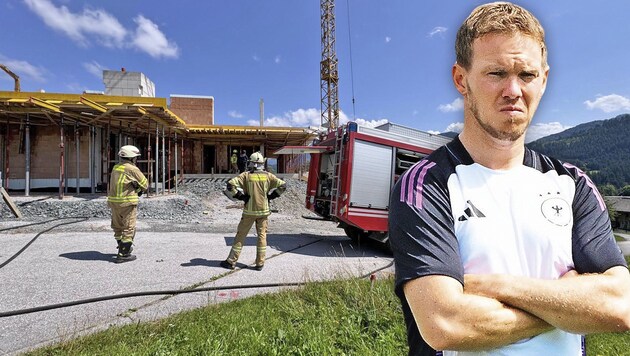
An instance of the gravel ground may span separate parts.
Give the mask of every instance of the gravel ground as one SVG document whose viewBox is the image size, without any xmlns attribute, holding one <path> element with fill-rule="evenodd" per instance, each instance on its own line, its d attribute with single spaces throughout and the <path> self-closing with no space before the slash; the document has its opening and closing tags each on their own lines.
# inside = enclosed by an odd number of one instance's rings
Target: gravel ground
<svg viewBox="0 0 630 356">
<path fill-rule="evenodd" d="M 138 212 L 138 231 L 224 231 L 234 231 L 242 213 L 242 203 L 229 200 L 222 192 L 225 187 L 225 179 L 208 179 L 192 179 L 179 186 L 178 194 L 169 194 L 146 197 L 141 197 Z M 108 230 L 111 215 L 104 194 L 93 195 L 83 194 L 76 196 L 67 196 L 60 200 L 55 193 L 35 193 L 28 197 L 13 192 L 12 199 L 23 215 L 22 219 L 16 219 L 4 202 L 0 203 L 0 222 L 5 226 L 24 225 L 25 222 L 39 222 L 62 218 L 81 217 L 89 217 L 89 229 L 99 231 Z M 321 227 L 328 229 L 334 227 L 333 223 L 305 219 L 301 216 L 317 216 L 304 207 L 306 187 L 306 183 L 297 179 L 287 179 L 287 190 L 281 197 L 270 202 L 273 212 L 270 218 L 270 225 L 287 232 Z M 85 229 L 85 224 L 70 224 L 57 230 Z M 22 231 L 29 231 L 26 226 Z M 37 230 L 37 226 L 32 227 Z"/>
</svg>

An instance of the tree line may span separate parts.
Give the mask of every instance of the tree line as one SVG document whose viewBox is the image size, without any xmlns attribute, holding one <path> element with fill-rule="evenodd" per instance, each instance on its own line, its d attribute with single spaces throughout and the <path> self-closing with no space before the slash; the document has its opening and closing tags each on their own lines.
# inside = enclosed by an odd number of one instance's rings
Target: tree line
<svg viewBox="0 0 630 356">
<path fill-rule="evenodd" d="M 609 196 L 614 195 L 621 195 L 630 196 L 630 114 L 622 114 L 611 119 L 595 121 L 579 125 L 557 134 L 551 135 L 529 143 L 527 146 L 536 151 L 575 165 L 579 167 L 587 173 L 598 187 L 603 195 Z"/>
</svg>

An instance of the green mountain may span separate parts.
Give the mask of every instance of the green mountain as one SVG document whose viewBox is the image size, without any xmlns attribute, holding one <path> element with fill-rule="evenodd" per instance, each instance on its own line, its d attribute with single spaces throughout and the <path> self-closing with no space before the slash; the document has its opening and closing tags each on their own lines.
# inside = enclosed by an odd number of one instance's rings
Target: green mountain
<svg viewBox="0 0 630 356">
<path fill-rule="evenodd" d="M 599 186 L 611 184 L 620 189 L 630 184 L 630 114 L 623 114 L 611 119 L 595 121 L 579 125 L 565 131 L 542 138 L 527 144 L 531 149 L 558 159 L 574 164 L 587 172 L 594 182 Z"/>
</svg>

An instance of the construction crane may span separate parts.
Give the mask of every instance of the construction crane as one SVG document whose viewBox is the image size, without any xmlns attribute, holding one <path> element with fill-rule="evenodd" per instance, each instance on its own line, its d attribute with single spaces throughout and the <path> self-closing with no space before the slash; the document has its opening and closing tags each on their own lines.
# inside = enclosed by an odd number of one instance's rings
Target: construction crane
<svg viewBox="0 0 630 356">
<path fill-rule="evenodd" d="M 321 115 L 321 126 L 326 128 L 329 133 L 337 129 L 339 122 L 338 78 L 338 62 L 335 47 L 335 0 L 321 0 L 320 4 L 321 12 L 321 33 L 322 59 L 320 63 Z"/>
<path fill-rule="evenodd" d="M 13 72 L 3 64 L 0 64 L 0 68 L 3 70 L 14 79 L 15 82 L 14 89 L 15 92 L 20 92 L 20 85 L 19 76 Z"/>
</svg>

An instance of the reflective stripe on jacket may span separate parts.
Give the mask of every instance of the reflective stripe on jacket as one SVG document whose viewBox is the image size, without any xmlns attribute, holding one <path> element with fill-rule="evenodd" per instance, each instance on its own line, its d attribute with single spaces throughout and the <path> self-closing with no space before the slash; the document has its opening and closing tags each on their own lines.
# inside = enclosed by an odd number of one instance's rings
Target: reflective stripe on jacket
<svg viewBox="0 0 630 356">
<path fill-rule="evenodd" d="M 262 216 L 267 216 L 271 214 L 267 195 L 270 190 L 285 185 L 284 181 L 278 178 L 272 173 L 264 171 L 257 171 L 249 172 L 250 171 L 242 173 L 236 177 L 232 178 L 229 182 L 233 187 L 233 191 L 240 187 L 244 192 L 246 194 L 250 196 L 249 201 L 244 205 L 243 215 Z"/>
<path fill-rule="evenodd" d="M 139 200 L 137 193 L 140 191 L 146 191 L 148 187 L 148 181 L 141 171 L 130 161 L 126 161 L 115 165 L 112 171 L 109 184 L 107 202 L 122 206 L 137 205 Z M 135 188 L 134 184 L 135 182 L 138 188 Z"/>
</svg>

